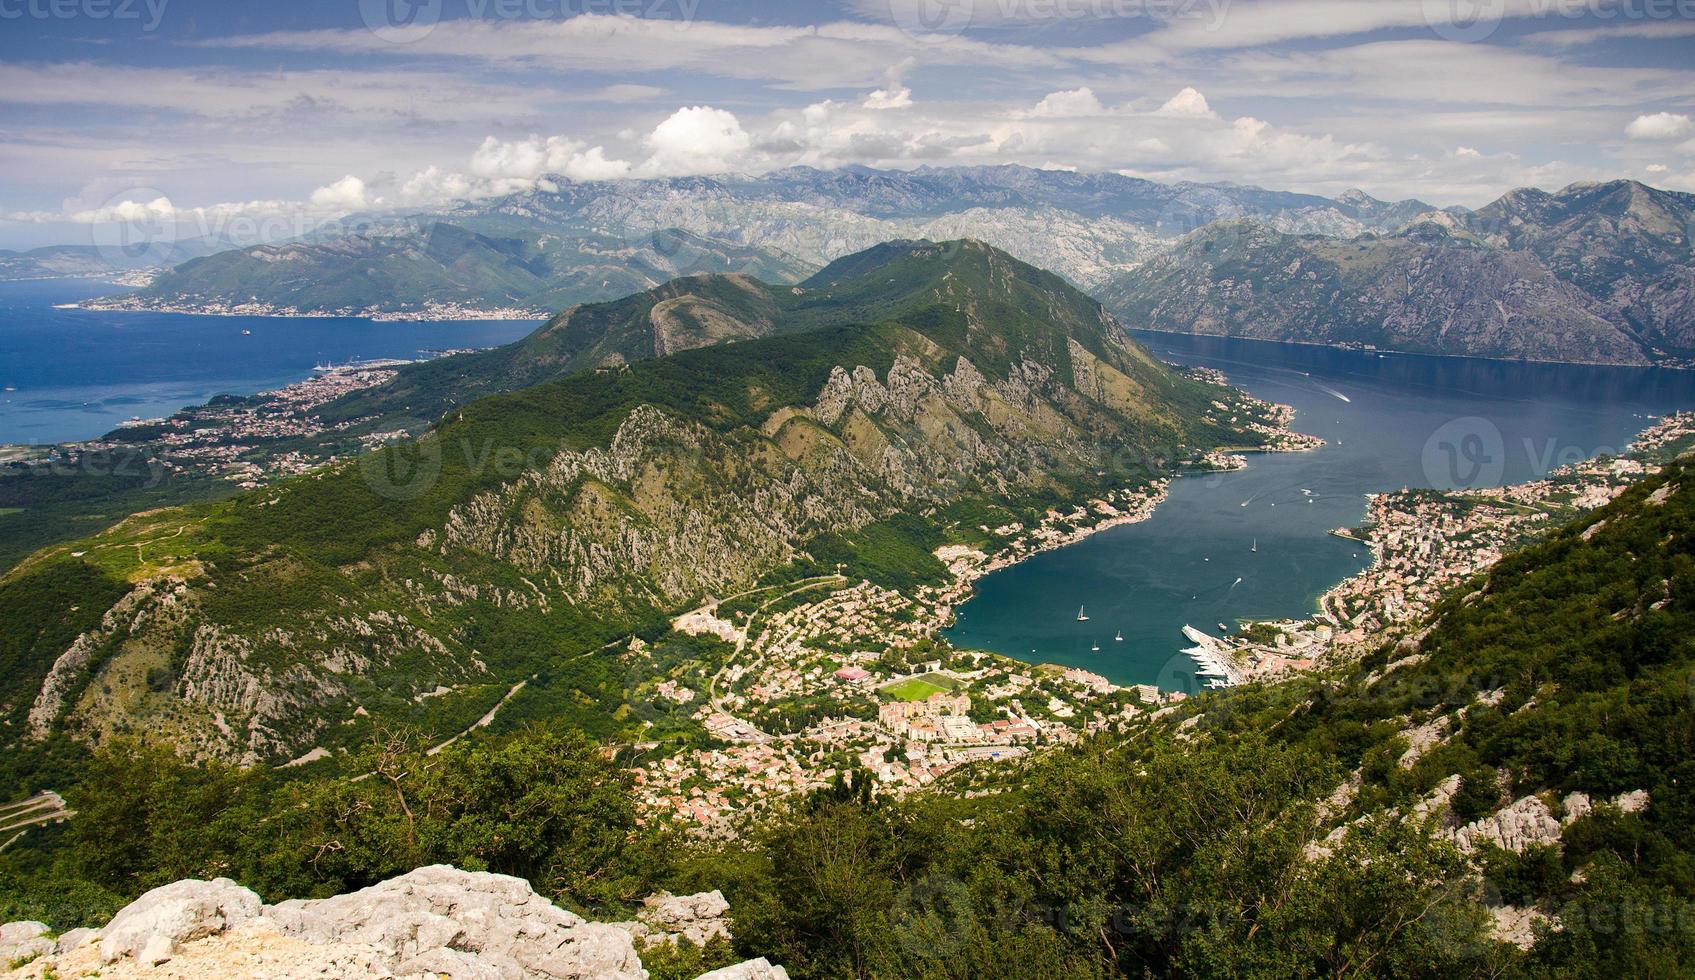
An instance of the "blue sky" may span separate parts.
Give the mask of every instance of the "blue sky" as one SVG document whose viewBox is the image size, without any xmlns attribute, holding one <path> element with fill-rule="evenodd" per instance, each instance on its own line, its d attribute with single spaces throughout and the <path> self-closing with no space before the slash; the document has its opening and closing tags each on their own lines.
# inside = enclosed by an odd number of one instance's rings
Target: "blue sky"
<svg viewBox="0 0 1695 980">
<path fill-rule="evenodd" d="M 841 3 L 744 0 L 0 0 L 0 247 L 86 240 L 90 225 L 142 209 L 217 225 L 284 217 L 303 224 L 355 210 L 423 207 L 523 188 L 551 172 L 585 180 L 858 164 L 887 167 L 1007 162 L 1132 174 L 1166 180 L 1223 180 L 1331 194 L 1356 186 L 1378 196 L 1480 206 L 1510 187 L 1625 177 L 1695 191 L 1695 0 L 849 0 Z"/>
</svg>

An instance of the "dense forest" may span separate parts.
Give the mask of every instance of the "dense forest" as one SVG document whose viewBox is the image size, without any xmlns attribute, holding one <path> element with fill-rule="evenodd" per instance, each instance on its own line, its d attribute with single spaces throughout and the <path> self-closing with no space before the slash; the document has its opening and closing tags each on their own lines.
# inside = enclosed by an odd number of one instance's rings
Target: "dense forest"
<svg viewBox="0 0 1695 980">
<path fill-rule="evenodd" d="M 1423 630 L 1344 670 L 1202 696 L 1126 737 L 1099 738 L 1001 773 L 999 792 L 963 800 L 943 788 L 895 800 L 851 779 L 752 822 L 735 841 L 705 842 L 637 817 L 626 776 L 583 735 L 549 726 L 459 743 L 432 757 L 402 730 L 385 730 L 337 767 L 298 774 L 187 763 L 167 751 L 121 740 L 102 746 L 68 797 L 79 816 L 0 855 L 0 919 L 39 917 L 60 928 L 98 921 L 143 889 L 184 876 L 230 875 L 272 899 L 340 893 L 432 861 L 522 875 L 563 905 L 612 919 L 650 891 L 722 888 L 732 905 L 736 949 L 688 950 L 653 966 L 656 976 L 677 976 L 743 956 L 766 956 L 800 976 L 1686 976 L 1695 966 L 1695 490 L 1681 462 L 1597 512 L 1510 557 L 1443 603 Z M 1535 794 L 1560 812 L 1577 792 L 1596 803 L 1565 821 L 1560 841 L 1514 850 L 1456 847 L 1451 830 Z M 1534 908 L 1540 917 L 1527 950 L 1492 934 L 1491 911 Z M 1446 735 L 1414 752 L 1406 732 L 1434 721 Z M 1445 807 L 1417 805 L 1457 777 Z M 1627 808 L 1605 802 L 1640 790 L 1647 806 Z"/>
</svg>

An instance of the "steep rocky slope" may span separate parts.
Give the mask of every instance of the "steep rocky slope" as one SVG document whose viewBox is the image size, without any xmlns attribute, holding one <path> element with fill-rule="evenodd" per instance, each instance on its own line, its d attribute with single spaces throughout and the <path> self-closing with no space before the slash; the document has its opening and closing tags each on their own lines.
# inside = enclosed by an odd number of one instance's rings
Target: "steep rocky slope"
<svg viewBox="0 0 1695 980">
<path fill-rule="evenodd" d="M 596 649 L 708 594 L 725 594 L 781 569 L 806 569 L 818 542 L 858 534 L 905 514 L 881 554 L 856 559 L 929 568 L 947 508 L 978 498 L 1034 508 L 1147 478 L 1216 444 L 1240 440 L 1217 388 L 1177 377 L 1135 345 L 1100 307 L 1056 278 L 979 243 L 904 242 L 841 262 L 784 296 L 781 320 L 806 331 L 684 351 L 523 387 L 457 407 L 419 440 L 215 505 L 137 515 L 98 537 L 38 553 L 0 581 L 8 619 L 42 626 L 9 638 L 2 652 L 12 675 L 0 699 L 11 737 L 25 744 L 61 733 L 86 741 L 141 729 L 204 754 L 246 761 L 290 759 L 317 744 L 356 737 L 372 719 L 407 719 L 442 732 L 482 711 L 516 681 L 541 669 L 616 670 Z M 571 708 L 597 734 L 616 734 L 619 690 L 586 682 Z M 736 286 L 757 310 L 772 294 Z"/>
<path fill-rule="evenodd" d="M 1621 181 L 1571 186 L 1556 194 L 1520 189 L 1475 212 L 1431 212 L 1392 234 L 1347 239 L 1283 234 L 1253 223 L 1221 223 L 1199 230 L 1162 255 L 1101 289 L 1105 303 L 1134 327 L 1268 339 L 1373 346 L 1417 352 L 1618 364 L 1688 363 L 1695 349 L 1695 258 L 1688 229 L 1695 223 L 1695 197 Z"/>
<path fill-rule="evenodd" d="M 1372 346 L 1410 352 L 1643 365 L 1650 359 L 1614 310 L 1558 276 L 1531 253 L 1492 249 L 1425 224 L 1395 236 L 1347 240 L 1282 234 L 1255 224 L 1231 223 L 1210 226 L 1190 236 L 1168 253 L 1103 292 L 1103 299 L 1130 326 L 1281 341 Z"/>
</svg>

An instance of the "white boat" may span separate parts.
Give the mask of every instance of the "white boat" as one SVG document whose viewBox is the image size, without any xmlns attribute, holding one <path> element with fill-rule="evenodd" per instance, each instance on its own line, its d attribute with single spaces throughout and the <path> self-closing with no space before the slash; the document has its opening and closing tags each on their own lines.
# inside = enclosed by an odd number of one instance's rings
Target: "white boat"
<svg viewBox="0 0 1695 980">
<path fill-rule="evenodd" d="M 1099 652 L 1101 648 L 1098 643 L 1093 644 L 1091 648 L 1091 652 Z"/>
<path fill-rule="evenodd" d="M 1115 642 L 1122 642 L 1124 638 L 1123 637 L 1121 631 L 1116 633 L 1114 638 Z"/>
<path fill-rule="evenodd" d="M 1250 550 L 1254 553 L 1257 553 L 1257 537 L 1253 539 L 1253 543 Z"/>
<path fill-rule="evenodd" d="M 1089 617 L 1085 614 L 1084 607 L 1080 605 L 1076 618 L 1077 621 L 1081 622 L 1088 621 Z"/>
</svg>

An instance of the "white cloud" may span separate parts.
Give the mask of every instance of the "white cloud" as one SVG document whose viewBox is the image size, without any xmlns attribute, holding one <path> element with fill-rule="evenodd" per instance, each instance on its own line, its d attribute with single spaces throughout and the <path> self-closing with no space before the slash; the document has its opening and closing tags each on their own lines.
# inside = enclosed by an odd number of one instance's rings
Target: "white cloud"
<svg viewBox="0 0 1695 980">
<path fill-rule="evenodd" d="M 607 158 L 603 146 L 586 147 L 579 141 L 561 136 L 542 137 L 533 133 L 526 139 L 505 142 L 488 135 L 472 156 L 469 167 L 473 175 L 498 180 L 533 181 L 548 174 L 561 174 L 575 180 L 599 180 L 625 176 L 632 167 L 627 161 Z"/>
<path fill-rule="evenodd" d="M 916 65 L 916 58 L 907 58 L 891 67 L 886 75 L 884 86 L 870 93 L 862 104 L 865 109 L 877 110 L 906 108 L 912 105 L 911 89 L 904 84 L 903 79 L 906 73 Z"/>
<path fill-rule="evenodd" d="M 656 126 L 645 141 L 652 154 L 639 168 L 643 176 L 676 176 L 731 171 L 746 163 L 753 140 L 732 112 L 707 106 L 687 106 L 679 109 Z"/>
<path fill-rule="evenodd" d="M 1075 89 L 1052 92 L 1043 98 L 1028 114 L 1033 117 L 1068 117 L 1095 116 L 1103 114 L 1106 110 L 1093 91 L 1088 86 Z"/>
<path fill-rule="evenodd" d="M 1482 154 L 1477 149 L 1466 146 L 1458 146 L 1454 151 L 1454 157 L 1476 159 L 1481 158 Z"/>
<path fill-rule="evenodd" d="M 632 168 L 628 161 L 606 158 L 604 148 L 597 145 L 573 156 L 562 173 L 573 180 L 588 181 L 616 179 L 627 176 Z"/>
<path fill-rule="evenodd" d="M 1626 126 L 1625 132 L 1628 137 L 1634 140 L 1662 140 L 1678 138 L 1691 133 L 1692 123 L 1690 116 L 1668 112 L 1659 113 L 1639 115 Z"/>
<path fill-rule="evenodd" d="M 364 181 L 353 175 L 347 175 L 332 183 L 315 189 L 309 197 L 310 204 L 316 208 L 343 212 L 363 209 L 380 203 L 380 199 L 372 199 L 369 195 Z"/>
<path fill-rule="evenodd" d="M 881 110 L 905 108 L 912 105 L 911 91 L 909 87 L 902 86 L 894 89 L 877 89 L 868 94 L 862 104 L 865 108 L 873 110 Z"/>
<path fill-rule="evenodd" d="M 1185 87 L 1165 103 L 1157 110 L 1157 114 L 1167 116 L 1202 118 L 1218 118 L 1210 107 L 1204 95 L 1193 87 Z"/>
</svg>

